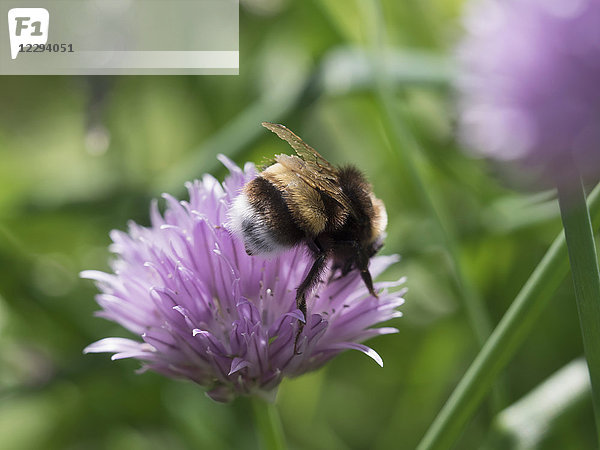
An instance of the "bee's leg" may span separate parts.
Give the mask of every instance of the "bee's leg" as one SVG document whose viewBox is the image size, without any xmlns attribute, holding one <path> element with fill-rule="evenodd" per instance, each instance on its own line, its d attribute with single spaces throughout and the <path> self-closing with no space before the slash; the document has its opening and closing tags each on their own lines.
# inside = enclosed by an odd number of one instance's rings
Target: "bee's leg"
<svg viewBox="0 0 600 450">
<path fill-rule="evenodd" d="M 313 264 L 307 276 L 300 285 L 297 290 L 296 300 L 297 308 L 301 311 L 305 318 L 305 322 L 300 322 L 296 336 L 294 346 L 294 353 L 299 355 L 297 348 L 298 340 L 307 320 L 308 322 L 306 303 L 306 294 L 318 283 L 320 276 L 326 265 L 327 257 L 327 253 L 321 250 L 316 256 Z"/>
<path fill-rule="evenodd" d="M 351 259 L 349 259 L 345 261 L 343 266 L 341 266 L 335 267 L 335 270 L 332 270 L 330 276 L 328 280 L 328 283 L 342 278 L 352 271 L 354 261 Z M 340 273 L 336 277 L 337 269 L 340 269 Z"/>
<path fill-rule="evenodd" d="M 378 298 L 378 294 L 375 292 L 373 284 L 371 275 L 368 269 L 369 268 L 365 268 L 360 270 L 360 273 L 363 280 L 370 293 L 373 297 Z"/>
<path fill-rule="evenodd" d="M 298 344 L 299 338 L 305 326 L 305 322 L 299 321 L 298 324 L 298 329 L 295 337 L 294 344 L 294 355 L 298 355 L 302 353 L 298 351 Z M 296 302 L 300 311 L 301 311 L 304 316 L 306 321 L 307 310 L 306 309 L 306 301 L 304 296 L 299 300 L 298 296 L 296 299 Z"/>
<path fill-rule="evenodd" d="M 328 281 L 329 282 L 334 281 L 340 279 L 344 277 L 354 269 L 355 260 L 349 257 L 345 260 L 343 265 L 335 267 L 340 270 L 340 274 L 337 276 L 335 276 L 337 270 L 333 270 Z M 338 241 L 334 243 L 335 247 L 338 249 L 350 249 L 350 253 L 351 252 L 358 254 L 359 248 L 357 241 Z"/>
<path fill-rule="evenodd" d="M 340 277 L 341 278 L 345 277 L 348 273 L 352 270 L 354 262 L 350 259 L 348 259 L 345 263 L 343 267 L 341 272 Z"/>
<path fill-rule="evenodd" d="M 374 289 L 372 278 L 370 273 L 368 269 L 369 259 L 366 255 L 361 252 L 358 252 L 356 262 L 362 278 L 369 292 L 373 297 L 378 298 L 378 296 Z"/>
</svg>

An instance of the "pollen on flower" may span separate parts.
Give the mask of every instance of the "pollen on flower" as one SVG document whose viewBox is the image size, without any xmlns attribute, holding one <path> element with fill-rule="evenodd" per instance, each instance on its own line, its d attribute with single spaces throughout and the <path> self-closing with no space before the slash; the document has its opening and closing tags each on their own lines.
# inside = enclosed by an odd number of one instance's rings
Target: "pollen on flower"
<svg viewBox="0 0 600 450">
<path fill-rule="evenodd" d="M 298 341 L 298 353 L 294 352 L 295 339 L 302 314 L 296 307 L 295 292 L 311 259 L 302 248 L 295 248 L 270 259 L 247 256 L 242 243 L 226 229 L 227 212 L 243 186 L 257 174 L 255 167 L 247 163 L 243 170 L 223 156 L 219 158 L 231 173 L 222 184 L 210 175 L 186 185 L 190 200 L 180 202 L 165 193 L 166 210 L 161 216 L 156 202 L 152 203 L 150 212 L 151 226 L 145 228 L 131 221 L 128 232 L 112 231 L 110 250 L 116 255 L 111 264 L 113 272 L 85 271 L 80 276 L 94 280 L 101 292 L 95 297 L 101 308 L 97 315 L 120 324 L 136 337 L 131 339 L 108 337 L 85 348 L 86 353 L 106 352 L 113 353 L 112 359 L 135 358 L 142 362 L 144 371 L 149 369 L 170 377 L 189 379 L 207 388 L 207 395 L 217 401 L 229 401 L 238 395 L 271 395 L 284 377 L 292 377 L 316 369 L 344 350 L 354 349 L 364 353 L 383 366 L 381 356 L 361 342 L 373 336 L 397 332 L 396 328 L 372 326 L 402 315 L 397 309 L 403 302 L 404 288 L 391 293 L 387 290 L 403 285 L 404 279 L 375 285 L 383 290 L 378 299 L 370 296 L 358 273 L 352 272 L 343 278 L 320 285 L 308 300 L 307 319 Z M 372 259 L 370 269 L 375 277 L 399 259 L 395 256 L 378 256 Z"/>
</svg>

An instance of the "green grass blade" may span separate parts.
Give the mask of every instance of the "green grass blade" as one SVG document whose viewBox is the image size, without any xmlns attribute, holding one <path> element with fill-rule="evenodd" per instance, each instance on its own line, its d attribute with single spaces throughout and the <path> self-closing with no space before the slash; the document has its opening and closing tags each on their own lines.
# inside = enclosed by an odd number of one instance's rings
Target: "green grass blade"
<svg viewBox="0 0 600 450">
<path fill-rule="evenodd" d="M 597 433 L 600 439 L 600 275 L 593 231 L 585 197 L 585 192 L 582 184 L 579 179 L 576 188 L 572 189 L 568 186 L 558 186 L 559 201 L 568 250 L 571 269 L 585 353 L 588 365 L 592 387 L 592 396 L 594 407 Z"/>
<path fill-rule="evenodd" d="M 418 447 L 419 450 L 434 449 L 446 449 L 450 447 L 491 388 L 496 377 L 509 361 L 534 325 L 541 312 L 545 307 L 551 296 L 568 272 L 567 248 L 563 232 L 554 241 L 497 326 L 477 356 L 426 433 Z M 600 213 L 600 185 L 598 185 L 590 196 L 588 204 L 593 217 L 597 220 Z"/>
</svg>

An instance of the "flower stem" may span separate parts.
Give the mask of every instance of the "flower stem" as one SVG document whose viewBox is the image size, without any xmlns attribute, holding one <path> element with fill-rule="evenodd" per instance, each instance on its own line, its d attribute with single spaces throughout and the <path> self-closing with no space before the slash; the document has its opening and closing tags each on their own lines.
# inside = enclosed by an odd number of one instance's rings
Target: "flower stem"
<svg viewBox="0 0 600 450">
<path fill-rule="evenodd" d="M 567 249 L 564 235 L 562 232 L 555 240 L 519 293 L 445 404 L 419 444 L 418 450 L 445 449 L 450 447 L 490 389 L 496 377 L 509 361 L 535 324 L 537 319 L 558 286 L 568 272 Z M 595 220 L 600 213 L 600 183 L 592 192 L 588 204 Z"/>
<path fill-rule="evenodd" d="M 574 190 L 570 184 L 559 183 L 558 190 L 558 197 L 568 250 L 578 312 L 583 340 L 583 344 L 592 386 L 592 396 L 595 415 L 596 429 L 600 440 L 600 275 L 593 231 L 587 206 L 584 188 L 579 177 L 577 176 Z"/>
<path fill-rule="evenodd" d="M 285 440 L 282 426 L 278 411 L 274 403 L 269 402 L 257 397 L 253 397 L 251 401 L 254 412 L 257 429 L 261 445 L 260 449 L 269 450 L 286 450 Z"/>
</svg>

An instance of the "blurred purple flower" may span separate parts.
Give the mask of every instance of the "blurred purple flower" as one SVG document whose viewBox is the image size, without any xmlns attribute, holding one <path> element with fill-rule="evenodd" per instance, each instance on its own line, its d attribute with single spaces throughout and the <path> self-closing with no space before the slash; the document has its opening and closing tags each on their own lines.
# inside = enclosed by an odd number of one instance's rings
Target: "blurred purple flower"
<svg viewBox="0 0 600 450">
<path fill-rule="evenodd" d="M 369 328 L 377 323 L 401 316 L 396 308 L 402 304 L 404 290 L 391 294 L 386 289 L 402 284 L 403 280 L 375 285 L 384 290 L 378 299 L 370 296 L 356 270 L 343 278 L 319 286 L 308 302 L 308 320 L 298 342 L 300 354 L 294 354 L 294 342 L 301 314 L 295 303 L 295 291 L 312 261 L 303 248 L 293 249 L 270 260 L 247 256 L 243 245 L 224 228 L 228 208 L 242 186 L 258 174 L 251 163 L 243 171 L 223 156 L 219 158 L 231 172 L 222 185 L 210 175 L 187 185 L 190 202 L 180 202 L 166 194 L 167 207 L 163 218 L 154 201 L 151 210 L 151 227 L 146 228 L 130 222 L 129 233 L 113 230 L 111 250 L 118 256 L 112 263 L 113 275 L 97 271 L 84 271 L 82 277 L 95 280 L 102 293 L 96 296 L 102 309 L 98 315 L 118 323 L 141 338 L 142 342 L 123 338 L 105 338 L 87 347 L 84 352 L 114 352 L 112 359 L 135 358 L 143 362 L 143 370 L 150 369 L 170 377 L 186 378 L 208 388 L 207 395 L 216 401 L 229 401 L 237 395 L 272 395 L 283 377 L 296 376 L 319 367 L 345 349 L 356 349 L 368 355 L 382 366 L 381 356 L 361 342 L 373 336 L 397 332 L 395 328 Z M 370 270 L 375 277 L 398 259 L 394 256 L 380 256 L 372 259 Z"/>
<path fill-rule="evenodd" d="M 462 137 L 468 146 L 485 155 L 503 159 L 523 158 L 527 162 L 560 177 L 565 162 L 572 154 L 583 173 L 597 173 L 600 168 L 600 0 L 484 0 L 473 2 L 465 20 L 467 35 L 459 48 L 462 78 L 458 81 L 461 98 L 461 115 L 460 120 Z"/>
</svg>

